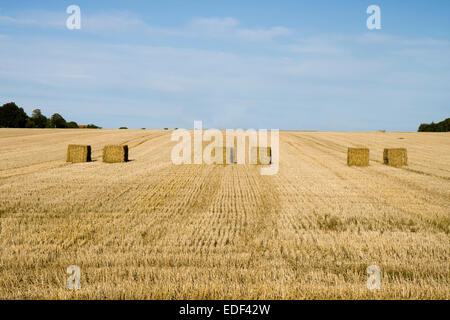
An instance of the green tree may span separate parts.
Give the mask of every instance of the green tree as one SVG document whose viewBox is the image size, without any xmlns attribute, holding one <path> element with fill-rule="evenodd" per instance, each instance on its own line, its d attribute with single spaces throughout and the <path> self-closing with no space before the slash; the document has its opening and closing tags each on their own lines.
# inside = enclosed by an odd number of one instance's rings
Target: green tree
<svg viewBox="0 0 450 320">
<path fill-rule="evenodd" d="M 78 128 L 78 124 L 76 122 L 72 121 L 67 123 L 67 128 Z"/>
<path fill-rule="evenodd" d="M 97 126 L 93 124 L 89 124 L 88 123 L 87 128 L 96 129 L 101 129 L 102 127 Z"/>
<path fill-rule="evenodd" d="M 432 131 L 432 127 L 431 124 L 421 124 L 418 129 L 418 132 L 430 132 Z"/>
<path fill-rule="evenodd" d="M 54 127 L 52 123 L 51 119 L 47 118 L 46 124 L 45 128 L 54 128 Z"/>
<path fill-rule="evenodd" d="M 33 110 L 31 118 L 33 121 L 35 125 L 35 127 L 40 128 L 45 128 L 47 124 L 47 117 L 46 117 L 42 114 L 40 109 L 36 109 L 34 110 Z"/>
<path fill-rule="evenodd" d="M 430 124 L 421 124 L 418 129 L 419 132 L 449 132 L 450 130 L 450 118 L 448 118 L 438 123 L 431 122 L 433 123 Z"/>
<path fill-rule="evenodd" d="M 25 126 L 27 128 L 36 128 L 36 126 L 34 122 L 31 118 L 27 118 L 27 120 Z"/>
<path fill-rule="evenodd" d="M 51 123 L 53 128 L 66 128 L 67 126 L 67 124 L 65 120 L 60 114 L 56 113 L 52 115 L 51 119 Z"/>
<path fill-rule="evenodd" d="M 0 107 L 0 127 L 20 128 L 24 128 L 26 126 L 28 117 L 23 108 L 19 108 L 14 102 L 9 102 L 11 103 L 7 103 Z"/>
<path fill-rule="evenodd" d="M 439 132 L 449 132 L 450 130 L 450 118 L 448 118 L 440 122 L 436 125 L 436 131 Z"/>
</svg>

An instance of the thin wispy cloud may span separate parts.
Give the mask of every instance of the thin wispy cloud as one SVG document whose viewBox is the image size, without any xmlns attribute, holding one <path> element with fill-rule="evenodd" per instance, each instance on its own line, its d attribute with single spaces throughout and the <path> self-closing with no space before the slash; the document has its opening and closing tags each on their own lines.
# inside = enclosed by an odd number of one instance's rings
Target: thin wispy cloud
<svg viewBox="0 0 450 320">
<path fill-rule="evenodd" d="M 252 41 L 262 41 L 269 40 L 279 37 L 287 36 L 292 34 L 291 30 L 282 26 L 276 26 L 268 28 L 249 28 L 241 27 L 240 23 L 237 19 L 230 17 L 203 17 L 191 19 L 183 28 L 165 28 L 152 25 L 137 15 L 129 12 L 118 12 L 114 11 L 94 14 L 87 14 L 83 15 L 82 26 L 81 32 L 108 35 L 134 33 L 138 32 L 139 34 L 159 36 L 188 37 L 186 38 L 201 37 L 207 37 L 225 39 L 240 39 Z M 45 11 L 27 11 L 15 17 L 11 16 L 0 16 L 0 25 L 44 27 L 51 27 L 59 29 L 65 28 L 65 20 L 68 16 L 60 13 Z"/>
<path fill-rule="evenodd" d="M 53 28 L 63 30 L 65 27 L 65 22 L 68 16 L 63 12 L 58 12 L 42 10 L 28 10 L 13 16 L 5 15 L 0 15 L 0 25 L 9 26 L 22 27 L 45 28 Z"/>
</svg>

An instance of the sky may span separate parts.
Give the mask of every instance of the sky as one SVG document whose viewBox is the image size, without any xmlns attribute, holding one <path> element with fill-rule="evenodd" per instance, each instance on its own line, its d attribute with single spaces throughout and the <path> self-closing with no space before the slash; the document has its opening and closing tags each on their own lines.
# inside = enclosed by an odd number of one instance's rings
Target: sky
<svg viewBox="0 0 450 320">
<path fill-rule="evenodd" d="M 13 101 L 29 114 L 38 107 L 47 117 L 56 112 L 69 120 L 82 124 L 94 123 L 105 128 L 192 128 L 194 120 L 202 120 L 204 128 L 225 128 L 342 131 L 416 131 L 420 123 L 437 122 L 450 116 L 450 0 L 402 1 L 359 0 L 277 1 L 258 0 L 172 1 L 76 1 L 12 1 L 0 0 L 0 104 Z M 67 8 L 71 5 L 79 5 L 81 13 L 81 28 L 73 30 L 66 28 Z M 370 15 L 366 11 L 370 5 L 379 5 L 381 13 L 381 29 L 368 30 L 366 23 Z"/>
</svg>

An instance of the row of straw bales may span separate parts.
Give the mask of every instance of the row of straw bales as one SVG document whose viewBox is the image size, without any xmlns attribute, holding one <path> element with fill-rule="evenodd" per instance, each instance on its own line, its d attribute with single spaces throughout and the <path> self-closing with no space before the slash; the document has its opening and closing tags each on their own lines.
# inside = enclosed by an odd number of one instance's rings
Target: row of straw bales
<svg viewBox="0 0 450 320">
<path fill-rule="evenodd" d="M 272 164 L 272 156 L 271 147 L 252 147 L 250 150 L 249 164 L 260 165 L 267 165 Z M 237 163 L 237 156 L 235 152 L 234 153 L 235 148 L 231 147 L 215 147 L 212 152 L 212 157 L 216 160 L 215 163 L 218 164 L 232 164 Z"/>
<path fill-rule="evenodd" d="M 103 148 L 103 162 L 109 163 L 128 162 L 128 145 L 108 145 Z M 85 162 L 91 162 L 91 146 L 87 145 L 79 145 L 69 144 L 67 150 L 67 156 L 66 161 L 74 163 Z M 249 164 L 267 165 L 272 163 L 272 153 L 270 147 L 253 147 L 251 148 Z M 232 164 L 236 163 L 236 155 L 233 147 L 223 147 L 219 148 L 213 148 L 212 155 L 215 160 L 215 163 L 220 164 Z"/>
<path fill-rule="evenodd" d="M 103 162 L 110 163 L 128 162 L 128 145 L 108 145 L 103 148 Z M 390 166 L 398 167 L 407 165 L 408 160 L 406 148 L 385 148 L 383 154 L 383 163 Z M 67 150 L 67 154 L 66 161 L 74 163 L 87 162 L 91 161 L 91 145 L 79 145 L 69 144 Z M 347 166 L 369 166 L 369 148 L 348 148 L 347 157 Z M 272 158 L 271 147 L 251 147 L 249 164 L 267 165 L 272 163 Z M 220 164 L 231 164 L 236 163 L 236 155 L 233 148 L 228 147 L 214 148 L 211 155 L 216 159 L 215 163 Z"/>
<path fill-rule="evenodd" d="M 128 145 L 108 145 L 103 148 L 103 162 L 109 163 L 128 162 Z M 85 162 L 91 162 L 91 149 L 92 149 L 90 145 L 78 145 L 70 144 L 67 149 L 67 153 L 66 162 L 76 163 Z"/>
<path fill-rule="evenodd" d="M 390 166 L 397 167 L 406 166 L 408 161 L 407 152 L 407 148 L 385 148 L 383 154 L 383 163 Z M 347 166 L 369 166 L 369 148 L 348 148 L 347 157 Z"/>
</svg>

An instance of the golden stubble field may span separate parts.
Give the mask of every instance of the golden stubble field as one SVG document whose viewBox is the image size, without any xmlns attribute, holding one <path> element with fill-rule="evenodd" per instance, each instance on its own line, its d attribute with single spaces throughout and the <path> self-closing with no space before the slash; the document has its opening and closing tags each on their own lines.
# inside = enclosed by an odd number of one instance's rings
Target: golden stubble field
<svg viewBox="0 0 450 320">
<path fill-rule="evenodd" d="M 175 143 L 170 141 L 170 131 L 147 130 L 31 129 L 0 129 L 0 299 L 7 299 L 132 299 L 320 299 L 324 298 L 373 299 L 413 298 L 450 299 L 450 133 L 406 133 L 280 132 L 280 169 L 276 176 L 261 176 L 257 165 L 173 165 L 169 156 Z M 107 164 L 101 162 L 101 150 L 105 144 L 129 144 L 131 161 L 127 163 Z M 93 163 L 70 164 L 65 162 L 66 146 L 70 143 L 93 145 Z M 384 147 L 408 147 L 409 167 L 393 168 L 381 164 Z M 347 147 L 366 146 L 370 148 L 370 166 L 365 168 L 346 166 Z M 366 268 L 374 264 L 381 268 L 382 286 L 380 291 L 368 291 Z M 81 290 L 69 291 L 66 287 L 68 265 L 78 265 L 81 269 Z"/>
</svg>

